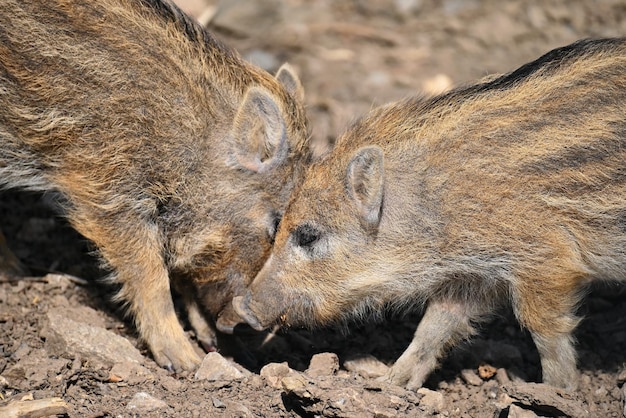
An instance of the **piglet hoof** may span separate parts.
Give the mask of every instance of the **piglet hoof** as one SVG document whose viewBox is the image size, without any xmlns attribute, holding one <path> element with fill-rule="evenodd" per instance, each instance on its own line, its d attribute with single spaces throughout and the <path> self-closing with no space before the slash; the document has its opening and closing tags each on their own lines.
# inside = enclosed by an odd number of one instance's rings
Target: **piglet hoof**
<svg viewBox="0 0 626 418">
<path fill-rule="evenodd" d="M 206 353 L 215 352 L 217 351 L 217 347 L 215 343 L 212 341 L 199 340 L 200 343 L 202 347 Z"/>
<path fill-rule="evenodd" d="M 183 344 L 169 344 L 156 349 L 151 346 L 151 350 L 155 361 L 162 367 L 169 371 L 178 372 L 195 370 L 201 361 L 200 357 L 195 351 L 189 341 L 185 339 Z"/>
<path fill-rule="evenodd" d="M 419 374 L 415 375 L 412 373 L 412 369 L 404 370 L 398 370 L 399 368 L 391 367 L 386 374 L 376 379 L 378 381 L 387 383 L 406 388 L 408 390 L 416 391 L 423 386 L 424 379 L 419 376 Z"/>
</svg>

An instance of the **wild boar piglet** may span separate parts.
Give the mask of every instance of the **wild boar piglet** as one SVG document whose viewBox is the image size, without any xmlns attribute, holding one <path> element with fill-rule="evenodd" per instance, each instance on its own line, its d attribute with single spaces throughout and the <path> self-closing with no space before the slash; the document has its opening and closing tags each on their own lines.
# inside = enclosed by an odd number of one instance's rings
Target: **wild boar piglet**
<svg viewBox="0 0 626 418">
<path fill-rule="evenodd" d="M 54 193 L 73 227 L 95 244 L 113 279 L 122 285 L 118 298 L 126 304 L 140 333 L 160 365 L 178 370 L 194 368 L 201 360 L 177 319 L 170 291 L 171 284 L 182 293 L 199 340 L 210 350 L 215 343 L 214 319 L 229 323 L 237 320 L 230 303 L 232 296 L 240 293 L 261 268 L 270 250 L 276 229 L 300 166 L 308 161 L 308 130 L 302 103 L 302 86 L 289 65 L 281 67 L 275 77 L 247 63 L 167 0 L 4 0 L 0 9 L 0 187 Z M 16 259 L 5 249 L 1 249 L 0 265 L 15 272 L 20 269 Z"/>
<path fill-rule="evenodd" d="M 626 41 L 622 39 L 585 40 L 554 50 L 508 74 L 486 79 L 432 98 L 413 98 L 375 109 L 343 134 L 332 151 L 308 169 L 301 184 L 297 184 L 278 231 L 272 253 L 246 293 L 232 300 L 238 314 L 257 330 L 280 320 L 287 324 L 315 326 L 386 309 L 404 310 L 426 308 L 411 344 L 389 371 L 386 380 L 414 389 L 420 387 L 448 349 L 475 333 L 475 326 L 501 306 L 509 302 L 520 324 L 530 332 L 540 354 L 544 382 L 571 389 L 577 385 L 576 357 L 571 334 L 578 321 L 574 311 L 590 280 L 626 280 Z"/>
</svg>

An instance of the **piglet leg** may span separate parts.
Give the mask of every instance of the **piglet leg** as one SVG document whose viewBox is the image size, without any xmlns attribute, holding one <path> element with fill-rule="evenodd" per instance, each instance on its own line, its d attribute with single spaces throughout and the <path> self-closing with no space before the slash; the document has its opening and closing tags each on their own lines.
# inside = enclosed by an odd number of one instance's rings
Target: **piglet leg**
<svg viewBox="0 0 626 418">
<path fill-rule="evenodd" d="M 480 315 L 474 311 L 470 312 L 467 305 L 456 302 L 446 301 L 431 301 L 415 333 L 411 344 L 399 358 L 383 379 L 392 383 L 414 390 L 420 388 L 429 375 L 438 365 L 439 360 L 446 352 L 450 348 L 462 340 L 471 336 L 475 331 L 471 324 L 472 320 L 479 319 Z"/>
</svg>

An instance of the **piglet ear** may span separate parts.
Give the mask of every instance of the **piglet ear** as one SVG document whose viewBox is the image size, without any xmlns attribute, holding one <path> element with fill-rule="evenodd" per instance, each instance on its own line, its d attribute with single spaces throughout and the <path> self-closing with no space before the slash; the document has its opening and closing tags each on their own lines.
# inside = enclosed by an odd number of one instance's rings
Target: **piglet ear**
<svg viewBox="0 0 626 418">
<path fill-rule="evenodd" d="M 261 87 L 251 87 L 245 95 L 235 117 L 230 137 L 233 141 L 232 162 L 237 168 L 260 173 L 267 172 L 281 165 L 287 158 L 289 145 L 287 139 L 285 119 L 277 103 L 277 99 L 268 91 Z"/>
<path fill-rule="evenodd" d="M 285 62 L 279 69 L 275 77 L 277 80 L 287 91 L 295 100 L 301 103 L 304 102 L 304 89 L 296 73 L 292 66 Z"/>
<path fill-rule="evenodd" d="M 359 149 L 354 155 L 348 166 L 347 173 L 347 184 L 350 195 L 355 202 L 361 214 L 364 225 L 369 228 L 377 228 L 381 218 L 383 197 L 384 181 L 383 154 L 382 149 L 377 146 L 370 146 Z"/>
</svg>

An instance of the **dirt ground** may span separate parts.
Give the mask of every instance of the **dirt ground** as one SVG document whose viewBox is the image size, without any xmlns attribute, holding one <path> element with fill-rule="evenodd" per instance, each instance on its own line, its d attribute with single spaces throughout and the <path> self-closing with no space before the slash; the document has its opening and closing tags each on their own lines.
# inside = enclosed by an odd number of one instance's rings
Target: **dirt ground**
<svg viewBox="0 0 626 418">
<path fill-rule="evenodd" d="M 418 393 L 382 384 L 374 380 L 407 348 L 420 317 L 389 317 L 379 323 L 351 324 L 348 331 L 334 329 L 281 331 L 259 334 L 242 329 L 237 336 L 246 348 L 243 355 L 230 338 L 224 338 L 222 355 L 247 367 L 237 366 L 231 361 L 200 376 L 170 373 L 157 367 L 120 310 L 110 299 L 116 289 L 95 280 L 103 275 L 89 252 L 93 249 L 51 209 L 47 197 L 11 191 L 0 194 L 0 226 L 15 254 L 36 272 L 59 271 L 85 280 L 70 280 L 63 276 L 0 283 L 0 409 L 0 416 L 13 416 L 10 410 L 61 397 L 48 413 L 80 417 L 214 417 L 315 417 L 418 416 L 493 417 L 572 416 L 610 417 L 623 416 L 626 351 L 626 288 L 616 285 L 596 286 L 579 311 L 584 317 L 576 333 L 580 375 L 579 390 L 568 393 L 541 385 L 539 359 L 532 341 L 506 310 L 484 327 L 481 335 L 455 350 Z M 273 72 L 286 60 L 296 67 L 304 84 L 313 137 L 321 149 L 333 141 L 345 126 L 374 106 L 415 94 L 434 94 L 492 73 L 509 71 L 551 49 L 582 38 L 626 35 L 626 4 L 621 0 L 516 0 L 377 0 L 286 0 L 242 1 L 179 0 L 180 5 L 246 58 Z M 121 347 L 117 337 L 130 342 L 129 346 L 106 354 L 110 344 Z M 213 355 L 206 363 L 216 364 L 222 357 Z"/>
</svg>

